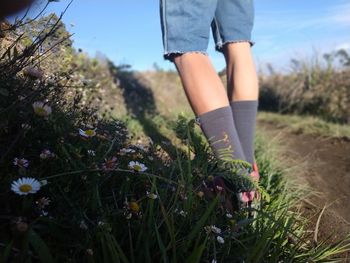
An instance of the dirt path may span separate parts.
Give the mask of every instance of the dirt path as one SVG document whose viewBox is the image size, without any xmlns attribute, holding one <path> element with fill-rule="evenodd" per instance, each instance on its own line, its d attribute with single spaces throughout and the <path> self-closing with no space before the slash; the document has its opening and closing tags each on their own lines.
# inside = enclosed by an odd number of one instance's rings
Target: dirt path
<svg viewBox="0 0 350 263">
<path fill-rule="evenodd" d="M 288 128 L 277 128 L 277 125 L 264 121 L 258 121 L 258 130 L 262 132 L 270 139 L 275 139 L 281 143 L 284 149 L 283 158 L 286 158 L 288 163 L 299 167 L 297 175 L 313 189 L 319 194 L 312 198 L 311 202 L 317 206 L 316 208 L 306 204 L 305 207 L 311 211 L 320 210 L 326 205 L 330 205 L 326 210 L 321 222 L 321 235 L 331 234 L 332 230 L 336 231 L 335 235 L 344 235 L 350 233 L 350 140 L 322 137 L 313 135 L 292 133 Z"/>
</svg>

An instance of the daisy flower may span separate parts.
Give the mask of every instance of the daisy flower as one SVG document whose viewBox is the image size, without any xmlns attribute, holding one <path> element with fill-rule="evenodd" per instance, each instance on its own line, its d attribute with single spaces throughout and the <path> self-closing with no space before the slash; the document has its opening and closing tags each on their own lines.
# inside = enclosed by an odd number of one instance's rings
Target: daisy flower
<svg viewBox="0 0 350 263">
<path fill-rule="evenodd" d="M 107 171 L 112 170 L 116 168 L 116 163 L 117 159 L 114 155 L 111 159 L 104 161 L 106 162 L 102 165 L 102 169 Z"/>
<path fill-rule="evenodd" d="M 217 236 L 217 240 L 220 244 L 224 244 L 225 243 L 224 239 L 220 236 Z"/>
<path fill-rule="evenodd" d="M 205 226 L 204 228 L 207 234 L 210 234 L 212 232 L 216 234 L 220 234 L 221 233 L 221 229 L 215 226 L 216 225 L 213 225 L 209 226 Z"/>
<path fill-rule="evenodd" d="M 34 110 L 34 113 L 41 117 L 48 117 L 52 112 L 52 108 L 48 105 L 41 101 L 37 101 L 33 103 L 32 106 Z"/>
<path fill-rule="evenodd" d="M 148 169 L 144 164 L 140 163 L 137 161 L 130 161 L 128 165 L 129 169 L 131 169 L 137 172 L 143 172 L 147 170 Z"/>
<path fill-rule="evenodd" d="M 26 195 L 30 193 L 35 193 L 40 190 L 41 185 L 39 181 L 38 182 L 35 178 L 25 177 L 21 177 L 23 178 L 19 178 L 17 181 L 13 181 L 11 185 L 11 190 L 20 195 Z"/>
<path fill-rule="evenodd" d="M 84 137 L 87 138 L 94 137 L 96 134 L 96 127 L 95 129 L 91 129 L 85 130 L 79 129 L 79 134 Z"/>
<path fill-rule="evenodd" d="M 41 152 L 40 157 L 40 158 L 44 160 L 47 159 L 54 158 L 55 156 L 55 154 L 49 150 L 48 149 L 45 149 Z"/>
<path fill-rule="evenodd" d="M 16 166 L 23 168 L 27 168 L 29 165 L 29 161 L 23 158 L 19 159 L 20 158 L 14 158 L 13 164 Z"/>
<path fill-rule="evenodd" d="M 220 234 L 221 233 L 221 229 L 217 227 L 214 225 L 212 225 L 211 228 L 212 232 L 216 234 Z"/>
</svg>

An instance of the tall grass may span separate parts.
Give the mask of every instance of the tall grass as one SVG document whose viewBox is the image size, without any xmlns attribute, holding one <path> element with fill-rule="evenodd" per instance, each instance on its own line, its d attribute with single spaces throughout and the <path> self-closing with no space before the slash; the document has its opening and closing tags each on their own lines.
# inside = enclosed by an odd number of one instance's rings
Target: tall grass
<svg viewBox="0 0 350 263">
<path fill-rule="evenodd" d="M 261 88 L 260 99 L 260 105 L 262 110 L 273 111 L 281 113 L 292 113 L 318 116 L 328 121 L 344 123 L 350 123 L 350 112 L 348 107 L 350 100 L 350 82 L 349 55 L 346 50 L 340 50 L 321 56 L 316 53 L 310 59 L 296 58 L 291 60 L 290 68 L 289 72 L 284 74 L 276 72 L 270 64 L 268 74 L 261 72 L 260 76 L 260 84 Z"/>
</svg>

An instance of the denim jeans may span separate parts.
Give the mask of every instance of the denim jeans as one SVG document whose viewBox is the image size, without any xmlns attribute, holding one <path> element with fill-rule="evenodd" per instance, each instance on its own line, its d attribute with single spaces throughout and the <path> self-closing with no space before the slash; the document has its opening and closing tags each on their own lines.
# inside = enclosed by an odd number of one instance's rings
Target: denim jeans
<svg viewBox="0 0 350 263">
<path fill-rule="evenodd" d="M 173 61 L 174 56 L 188 52 L 199 52 L 207 55 L 207 48 L 209 40 L 210 28 L 211 28 L 215 44 L 215 49 L 220 52 L 223 52 L 223 47 L 226 43 L 239 42 L 249 42 L 251 47 L 255 44 L 251 39 L 251 34 L 254 22 L 254 5 L 253 0 L 160 0 L 160 19 L 164 52 L 164 59 Z"/>
</svg>

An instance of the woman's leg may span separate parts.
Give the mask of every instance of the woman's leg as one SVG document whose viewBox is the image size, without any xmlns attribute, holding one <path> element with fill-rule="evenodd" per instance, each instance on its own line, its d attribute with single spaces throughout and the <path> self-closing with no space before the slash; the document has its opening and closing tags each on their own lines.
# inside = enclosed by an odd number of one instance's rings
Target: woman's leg
<svg viewBox="0 0 350 263">
<path fill-rule="evenodd" d="M 225 88 L 209 59 L 209 57 L 203 54 L 194 52 L 188 52 L 174 58 L 174 62 L 180 76 L 185 93 L 193 110 L 196 115 L 200 115 L 206 112 L 222 107 L 229 106 L 229 102 L 227 96 Z"/>
<path fill-rule="evenodd" d="M 217 157 L 223 157 L 225 156 L 236 159 L 245 160 L 245 158 L 234 123 L 232 113 L 224 86 L 211 63 L 208 56 L 197 52 L 189 52 L 174 57 L 174 62 L 180 76 L 188 100 L 195 114 L 199 119 L 201 127 Z"/>
<path fill-rule="evenodd" d="M 227 86 L 228 99 L 229 99 L 233 114 L 233 116 L 236 127 L 243 150 L 248 162 L 254 163 L 254 142 L 259 91 L 257 74 L 249 42 L 238 42 L 234 43 L 229 43 L 224 46 L 223 51 L 226 60 Z"/>
</svg>

